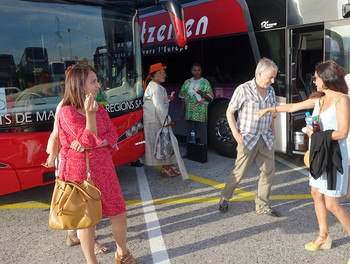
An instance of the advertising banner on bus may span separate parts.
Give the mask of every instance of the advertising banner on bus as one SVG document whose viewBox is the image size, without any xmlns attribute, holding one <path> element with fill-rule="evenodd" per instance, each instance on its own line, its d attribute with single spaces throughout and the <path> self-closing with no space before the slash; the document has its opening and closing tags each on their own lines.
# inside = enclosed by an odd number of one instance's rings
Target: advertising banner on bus
<svg viewBox="0 0 350 264">
<path fill-rule="evenodd" d="M 184 11 L 184 15 L 186 23 L 186 31 L 188 40 L 218 36 L 235 34 L 247 31 L 243 12 L 241 6 L 237 1 L 227 0 L 218 0 L 216 1 L 202 1 L 200 10 L 196 5 L 185 5 Z M 188 47 L 179 48 L 173 43 L 172 28 L 171 22 L 167 13 L 163 12 L 145 14 L 140 16 L 141 36 L 141 40 L 143 44 L 143 55 L 150 55 L 168 52 L 180 52 Z M 154 47 L 156 44 L 157 48 Z"/>
</svg>

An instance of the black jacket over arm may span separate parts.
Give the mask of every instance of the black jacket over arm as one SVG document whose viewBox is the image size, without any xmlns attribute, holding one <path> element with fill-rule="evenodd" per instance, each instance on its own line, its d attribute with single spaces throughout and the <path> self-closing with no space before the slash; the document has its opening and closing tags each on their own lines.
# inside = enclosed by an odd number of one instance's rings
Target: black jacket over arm
<svg viewBox="0 0 350 264">
<path fill-rule="evenodd" d="M 327 131 L 313 133 L 311 137 L 310 160 L 310 170 L 311 176 L 315 179 L 317 179 L 327 171 L 327 190 L 336 190 L 337 170 L 341 173 L 343 173 L 342 158 L 339 145 L 337 140 L 330 140 L 331 135 L 334 130 L 325 130 Z"/>
</svg>

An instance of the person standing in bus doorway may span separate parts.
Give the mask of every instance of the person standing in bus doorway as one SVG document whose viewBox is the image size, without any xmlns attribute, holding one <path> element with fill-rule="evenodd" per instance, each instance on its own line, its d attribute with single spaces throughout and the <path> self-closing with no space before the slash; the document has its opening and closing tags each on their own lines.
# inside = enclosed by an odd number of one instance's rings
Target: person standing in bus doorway
<svg viewBox="0 0 350 264">
<path fill-rule="evenodd" d="M 332 245 L 332 239 L 329 232 L 328 217 L 330 211 L 339 221 L 350 237 L 350 216 L 346 210 L 340 205 L 339 200 L 342 194 L 346 194 L 348 183 L 348 156 L 347 145 L 344 139 L 348 137 L 350 114 L 349 110 L 350 106 L 349 97 L 347 96 L 348 88 L 344 80 L 344 69 L 333 61 L 329 60 L 318 64 L 315 71 L 313 81 L 317 88 L 316 96 L 312 95 L 307 100 L 297 103 L 293 103 L 266 108 L 255 112 L 259 118 L 263 118 L 265 114 L 272 112 L 286 112 L 291 113 L 302 110 L 314 108 L 312 116 L 318 117 L 319 123 L 319 131 L 315 131 L 307 126 L 307 135 L 311 138 L 310 157 L 310 177 L 309 181 L 319 228 L 319 234 L 315 240 L 305 245 L 305 249 L 311 251 L 330 249 Z"/>
<path fill-rule="evenodd" d="M 180 91 L 179 96 L 182 100 L 182 110 L 181 119 L 187 119 L 187 142 L 191 142 L 191 131 L 194 130 L 196 135 L 200 135 L 199 139 L 199 143 L 207 145 L 207 131 L 208 109 L 208 104 L 212 101 L 214 96 L 209 81 L 202 77 L 202 66 L 198 63 L 194 63 L 190 69 L 193 77 L 185 81 Z"/>
<path fill-rule="evenodd" d="M 167 74 L 165 70 L 167 66 L 163 66 L 162 63 L 157 63 L 150 66 L 149 73 L 144 84 L 145 92 L 143 98 L 143 116 L 145 140 L 145 164 L 149 166 L 162 166 L 161 171 L 161 176 L 164 178 L 173 178 L 182 175 L 182 179 L 188 179 L 187 173 L 182 161 L 176 139 L 171 129 L 170 130 L 171 141 L 174 152 L 174 154 L 165 160 L 157 159 L 154 155 L 155 143 L 157 134 L 162 127 L 171 125 L 171 119 L 168 115 L 169 106 L 169 102 L 175 98 L 172 94 L 168 96 L 165 88 L 161 84 L 165 82 L 166 76 Z M 180 171 L 175 167 L 174 163 L 178 164 Z"/>
<path fill-rule="evenodd" d="M 234 169 L 231 173 L 221 194 L 221 198 L 219 204 L 219 212 L 226 213 L 228 209 L 228 202 L 237 186 L 245 175 L 252 162 L 255 161 L 261 172 L 258 187 L 258 192 L 255 201 L 256 213 L 276 217 L 282 214 L 269 206 L 269 197 L 275 174 L 274 145 L 275 133 L 274 128 L 273 115 L 269 114 L 260 120 L 252 113 L 263 108 L 275 106 L 276 103 L 274 90 L 270 84 L 274 84 L 278 69 L 277 65 L 271 60 L 267 58 L 263 58 L 258 63 L 255 74 L 255 78 L 237 87 L 232 97 L 227 110 L 227 119 L 233 135 L 238 144 L 237 147 L 237 156 Z M 237 125 L 234 114 L 238 110 L 238 116 Z"/>
<path fill-rule="evenodd" d="M 115 129 L 105 109 L 94 100 L 97 96 L 100 85 L 97 80 L 96 70 L 91 65 L 77 64 L 71 68 L 66 77 L 66 89 L 57 121 L 59 136 L 62 147 L 60 151 L 60 161 L 61 159 L 59 174 L 61 179 L 80 182 L 86 179 L 86 162 L 83 150 L 88 148 L 90 161 L 91 178 L 96 186 L 101 192 L 102 210 L 102 214 L 108 217 L 112 225 L 112 231 L 117 247 L 115 254 L 115 262 L 119 264 L 123 263 L 136 264 L 140 263 L 130 253 L 127 249 L 126 244 L 127 224 L 125 203 L 121 191 L 112 158 L 110 152 L 111 149 L 117 149 L 117 143 L 118 137 Z M 88 228 L 79 230 L 80 237 L 80 241 L 84 255 L 88 264 L 98 264 L 94 250 L 94 226 Z"/>
</svg>

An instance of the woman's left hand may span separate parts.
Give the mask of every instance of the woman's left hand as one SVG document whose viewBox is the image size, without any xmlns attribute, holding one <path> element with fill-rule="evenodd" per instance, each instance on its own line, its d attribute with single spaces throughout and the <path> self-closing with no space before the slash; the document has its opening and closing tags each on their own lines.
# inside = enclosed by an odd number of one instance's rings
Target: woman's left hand
<svg viewBox="0 0 350 264">
<path fill-rule="evenodd" d="M 265 109 L 267 108 L 263 109 L 253 112 L 253 114 L 258 114 L 258 119 L 260 120 L 268 111 Z"/>
<path fill-rule="evenodd" d="M 81 151 L 82 146 L 81 145 L 77 140 L 75 140 L 71 143 L 70 148 L 76 150 L 77 151 Z"/>
</svg>

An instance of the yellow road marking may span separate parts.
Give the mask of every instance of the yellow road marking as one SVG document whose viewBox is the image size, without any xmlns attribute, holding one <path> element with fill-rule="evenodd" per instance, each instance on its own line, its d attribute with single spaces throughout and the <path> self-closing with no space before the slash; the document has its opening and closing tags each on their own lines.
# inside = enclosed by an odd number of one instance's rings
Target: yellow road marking
<svg viewBox="0 0 350 264">
<path fill-rule="evenodd" d="M 0 209 L 15 209 L 32 208 L 49 208 L 50 206 L 50 204 L 48 203 L 20 203 L 16 204 L 6 204 L 0 205 Z"/>
<path fill-rule="evenodd" d="M 171 204 L 194 203 L 215 203 L 219 202 L 220 198 L 218 197 L 214 197 L 210 198 L 187 198 L 165 199 L 154 199 L 153 202 L 155 204 Z M 47 203 L 19 203 L 17 204 L 6 204 L 0 205 L 0 209 L 12 209 L 35 208 L 49 208 L 51 204 Z M 256 195 L 253 193 L 244 191 L 240 189 L 236 189 L 234 193 L 242 196 L 239 197 L 232 197 L 229 201 L 251 201 L 255 200 Z M 189 179 L 208 185 L 212 186 L 219 189 L 224 189 L 225 185 L 220 183 L 197 176 L 189 174 Z M 305 195 L 301 194 L 299 195 L 271 195 L 269 200 L 282 200 L 305 199 L 310 199 L 313 197 L 309 194 Z M 126 205 L 138 205 L 142 204 L 142 200 L 130 200 L 125 202 Z M 160 168 L 160 166 L 153 166 L 157 168 Z"/>
<path fill-rule="evenodd" d="M 50 208 L 50 203 L 18 203 L 14 204 L 4 204 L 0 205 L 0 209 L 15 209 L 34 208 Z M 128 201 L 125 201 L 125 204 L 128 205 L 137 205 L 142 204 L 142 201 L 140 200 L 132 200 Z"/>
<path fill-rule="evenodd" d="M 188 174 L 190 179 L 215 187 L 220 189 L 224 189 L 225 185 L 226 184 L 223 184 L 210 180 L 200 177 L 194 175 Z M 235 188 L 237 189 L 233 192 L 235 193 L 244 196 L 255 196 L 255 194 L 241 190 L 242 189 Z"/>
</svg>

